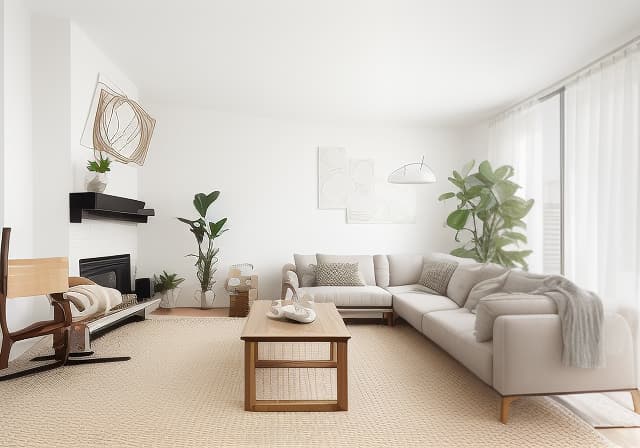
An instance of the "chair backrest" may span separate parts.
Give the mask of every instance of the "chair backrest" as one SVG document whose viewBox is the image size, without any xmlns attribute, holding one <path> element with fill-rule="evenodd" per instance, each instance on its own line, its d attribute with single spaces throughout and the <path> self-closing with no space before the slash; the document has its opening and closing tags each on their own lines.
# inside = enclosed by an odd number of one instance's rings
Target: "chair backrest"
<svg viewBox="0 0 640 448">
<path fill-rule="evenodd" d="M 2 277 L 0 292 L 6 298 L 13 298 L 37 296 L 67 291 L 69 287 L 68 280 L 68 259 L 64 257 L 29 259 L 8 260 L 10 228 L 2 228 L 2 243 L 0 247 L 0 270 Z"/>
<path fill-rule="evenodd" d="M 6 299 L 13 298 L 37 296 L 56 293 L 68 291 L 68 259 L 64 257 L 33 259 L 24 259 L 8 260 L 10 228 L 3 228 L 0 249 L 0 325 L 3 331 L 7 331 L 6 324 Z"/>
</svg>

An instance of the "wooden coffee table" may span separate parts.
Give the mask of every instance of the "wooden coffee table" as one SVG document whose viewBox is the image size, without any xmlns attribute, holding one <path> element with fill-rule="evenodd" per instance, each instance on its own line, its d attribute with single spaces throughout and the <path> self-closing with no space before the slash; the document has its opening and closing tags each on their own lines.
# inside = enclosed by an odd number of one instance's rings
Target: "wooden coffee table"
<svg viewBox="0 0 640 448">
<path fill-rule="evenodd" d="M 348 411 L 348 370 L 347 366 L 348 350 L 348 341 L 351 336 L 333 303 L 315 303 L 316 320 L 308 324 L 300 324 L 295 322 L 274 320 L 267 317 L 266 313 L 270 310 L 271 301 L 259 300 L 254 303 L 247 319 L 241 337 L 245 344 L 245 411 L 306 411 L 310 412 L 323 411 Z M 256 400 L 256 368 L 337 368 L 337 393 L 336 400 Z M 261 342 L 330 342 L 330 360 L 258 360 L 258 344 Z"/>
</svg>

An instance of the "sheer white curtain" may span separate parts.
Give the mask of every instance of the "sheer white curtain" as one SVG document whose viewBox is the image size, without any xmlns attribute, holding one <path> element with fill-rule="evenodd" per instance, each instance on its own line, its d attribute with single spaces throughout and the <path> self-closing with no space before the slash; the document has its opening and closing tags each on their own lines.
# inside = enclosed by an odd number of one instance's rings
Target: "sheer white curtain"
<svg viewBox="0 0 640 448">
<path fill-rule="evenodd" d="M 513 166 L 515 173 L 512 180 L 523 187 L 516 193 L 526 199 L 534 199 L 535 203 L 531 211 L 524 220 L 527 224 L 526 234 L 528 239 L 527 247 L 534 252 L 527 258 L 530 272 L 542 272 L 543 264 L 543 179 L 542 175 L 543 151 L 543 123 L 540 104 L 530 104 L 508 114 L 492 123 L 489 129 L 489 161 L 494 169 L 501 165 L 509 165 Z"/>
<path fill-rule="evenodd" d="M 581 76 L 566 88 L 565 239 L 565 274 L 580 286 L 597 292 L 603 300 L 605 307 L 625 315 L 637 334 L 638 303 L 640 299 L 640 53 L 636 45 Z"/>
</svg>

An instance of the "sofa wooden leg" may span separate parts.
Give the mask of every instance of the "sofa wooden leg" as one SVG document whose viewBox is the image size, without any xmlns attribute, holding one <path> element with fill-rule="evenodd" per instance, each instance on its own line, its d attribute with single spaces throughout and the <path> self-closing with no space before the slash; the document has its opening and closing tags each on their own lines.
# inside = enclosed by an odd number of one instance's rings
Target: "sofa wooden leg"
<svg viewBox="0 0 640 448">
<path fill-rule="evenodd" d="M 630 391 L 632 398 L 634 408 L 634 412 L 640 414 L 640 391 L 637 389 L 635 389 Z"/>
<path fill-rule="evenodd" d="M 394 313 L 392 312 L 386 312 L 384 313 L 383 314 L 383 319 L 385 319 L 388 326 L 393 326 L 394 324 Z"/>
<path fill-rule="evenodd" d="M 517 396 L 509 396 L 501 398 L 500 419 L 501 423 L 507 424 L 509 416 L 509 412 L 511 403 L 521 397 Z"/>
</svg>

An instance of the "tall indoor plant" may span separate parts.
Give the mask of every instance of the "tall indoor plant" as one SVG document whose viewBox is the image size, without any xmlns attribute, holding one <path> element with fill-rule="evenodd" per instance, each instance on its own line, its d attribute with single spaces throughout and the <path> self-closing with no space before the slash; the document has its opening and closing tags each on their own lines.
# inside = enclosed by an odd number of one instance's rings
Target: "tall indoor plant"
<svg viewBox="0 0 640 448">
<path fill-rule="evenodd" d="M 208 194 L 199 193 L 194 196 L 193 204 L 200 217 L 195 220 L 191 220 L 184 218 L 177 219 L 189 226 L 197 241 L 198 253 L 188 255 L 196 258 L 197 277 L 200 284 L 200 288 L 199 295 L 201 308 L 207 308 L 207 294 L 212 295 L 211 304 L 215 299 L 215 294 L 213 291 L 214 282 L 213 277 L 216 271 L 215 265 L 218 261 L 217 256 L 219 249 L 215 247 L 214 240 L 229 229 L 223 229 L 228 218 L 223 218 L 217 221 L 210 221 L 207 217 L 207 213 L 209 208 L 220 195 L 220 191 L 214 191 Z"/>
<path fill-rule="evenodd" d="M 528 266 L 525 258 L 533 251 L 519 249 L 519 244 L 528 242 L 523 230 L 527 228 L 523 219 L 530 211 L 534 203 L 533 199 L 526 200 L 516 195 L 517 190 L 521 187 L 509 179 L 514 175 L 514 169 L 507 165 L 499 167 L 494 171 L 488 161 L 481 162 L 476 173 L 470 173 L 476 164 L 473 160 L 464 166 L 460 173 L 454 170 L 452 177 L 447 178 L 459 191 L 443 193 L 438 199 L 442 201 L 454 198 L 458 201 L 456 209 L 447 216 L 447 225 L 456 231 L 455 242 L 463 242 L 461 235 L 466 234 L 470 237 L 462 246 L 452 251 L 451 254 L 466 258 L 472 258 L 480 262 L 494 262 L 507 267 L 520 267 L 526 270 Z"/>
</svg>

